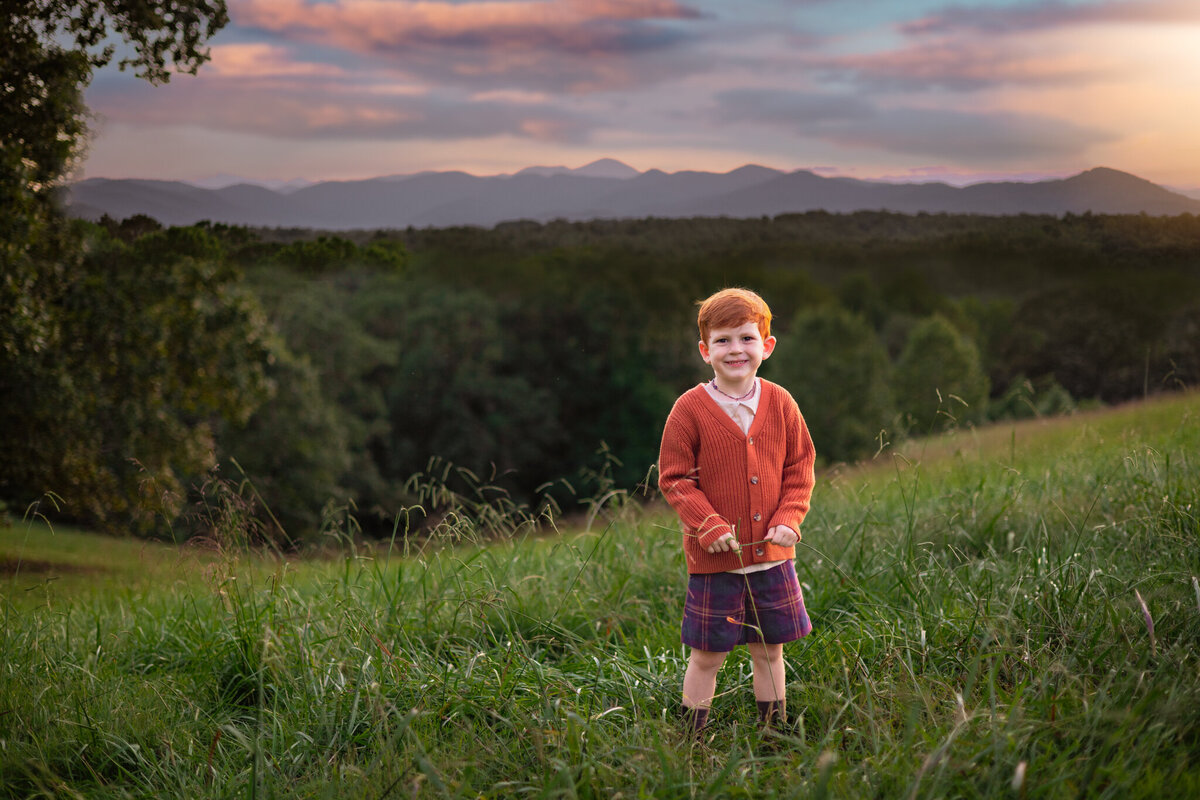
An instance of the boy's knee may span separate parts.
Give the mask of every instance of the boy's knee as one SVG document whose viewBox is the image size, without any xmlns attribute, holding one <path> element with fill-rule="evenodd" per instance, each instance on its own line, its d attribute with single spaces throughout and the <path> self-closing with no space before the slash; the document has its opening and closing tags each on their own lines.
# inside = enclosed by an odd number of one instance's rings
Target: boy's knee
<svg viewBox="0 0 1200 800">
<path fill-rule="evenodd" d="M 748 647 L 752 659 L 755 663 L 776 664 L 782 661 L 783 653 L 783 648 L 782 644 L 748 643 Z"/>
<path fill-rule="evenodd" d="M 720 668 L 728 654 L 724 652 L 705 651 L 693 648 L 690 654 L 690 660 L 696 667 L 708 671 L 714 671 Z"/>
</svg>

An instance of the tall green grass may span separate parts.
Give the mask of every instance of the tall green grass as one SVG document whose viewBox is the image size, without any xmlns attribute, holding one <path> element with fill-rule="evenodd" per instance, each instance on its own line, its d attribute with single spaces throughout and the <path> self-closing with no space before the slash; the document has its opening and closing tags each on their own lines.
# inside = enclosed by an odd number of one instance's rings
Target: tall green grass
<svg viewBox="0 0 1200 800">
<path fill-rule="evenodd" d="M 822 475 L 796 562 L 816 630 L 789 647 L 789 727 L 780 734 L 758 731 L 746 654 L 731 656 L 721 676 L 710 727 L 698 742 L 682 735 L 675 715 L 686 656 L 677 639 L 684 573 L 676 526 L 667 508 L 609 497 L 583 531 L 536 531 L 529 518 L 510 508 L 508 538 L 496 542 L 496 516 L 447 514 L 435 540 L 364 549 L 346 527 L 338 557 L 306 560 L 248 556 L 235 549 L 185 557 L 175 549 L 142 549 L 143 563 L 123 572 L 124 559 L 100 558 L 97 572 L 74 570 L 51 582 L 45 567 L 58 542 L 83 535 L 17 526 L 0 537 L 5 563 L 30 552 L 40 571 L 0 579 L 0 790 L 7 797 L 762 797 L 1192 797 L 1200 795 L 1200 463 L 1200 396 L 1190 395 L 1060 420 L 953 434 L 884 452 L 873 463 Z"/>
</svg>

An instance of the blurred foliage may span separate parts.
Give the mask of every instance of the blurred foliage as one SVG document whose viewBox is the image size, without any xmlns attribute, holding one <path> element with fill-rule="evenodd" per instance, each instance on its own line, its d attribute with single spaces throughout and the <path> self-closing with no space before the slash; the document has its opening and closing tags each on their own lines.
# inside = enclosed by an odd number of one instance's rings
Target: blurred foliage
<svg viewBox="0 0 1200 800">
<path fill-rule="evenodd" d="M 280 540 L 314 537 L 333 512 L 355 515 L 368 535 L 388 535 L 401 517 L 436 524 L 440 494 L 423 491 L 410 477 L 444 473 L 445 490 L 585 513 L 587 497 L 651 480 L 662 424 L 676 396 L 707 375 L 696 350 L 695 303 L 724 285 L 752 286 L 772 305 L 780 344 L 761 374 L 789 388 L 802 406 L 824 463 L 862 458 L 902 436 L 1001 419 L 1069 413 L 1081 403 L 1116 402 L 1200 382 L 1200 218 L 987 216 L 815 213 L 756 219 L 627 220 L 350 232 L 244 228 L 211 223 L 164 229 L 148 217 L 102 221 L 71 240 L 43 237 L 39 269 L 5 274 L 5 291 L 19 302 L 0 324 L 5 380 L 0 412 L 11 458 L 0 481 L 0 500 L 20 509 L 47 490 L 88 499 L 67 509 L 83 521 L 187 527 L 177 502 L 150 504 L 146 489 L 168 483 L 172 499 L 215 474 L 244 482 L 267 532 Z"/>
<path fill-rule="evenodd" d="M 202 233 L 149 234 L 130 246 L 113 239 L 100 227 L 77 222 L 67 231 L 52 268 L 34 271 L 24 299 L 41 304 L 40 339 L 3 352 L 4 400 L 0 407 L 0 448 L 7 456 L 0 464 L 0 490 L 22 506 L 47 491 L 61 495 L 71 516 L 103 527 L 148 532 L 177 517 L 184 505 L 190 478 L 210 468 L 213 460 L 213 421 L 244 422 L 270 391 L 266 370 L 272 358 L 269 326 L 256 298 L 245 289 L 239 271 L 215 259 L 196 259 L 192 254 Z"/>
<path fill-rule="evenodd" d="M 246 490 L 262 503 L 264 534 L 275 540 L 289 541 L 291 532 L 313 531 L 321 525 L 323 508 L 330 503 L 346 502 L 350 493 L 341 485 L 352 460 L 349 445 L 349 432 L 340 409 L 321 393 L 321 376 L 308 360 L 282 348 L 265 371 L 274 390 L 269 401 L 262 404 L 244 423 L 226 422 L 216 432 L 226 475 L 236 478 L 249 477 L 252 485 Z"/>
<path fill-rule="evenodd" d="M 922 434 L 966 422 L 980 422 L 984 418 L 989 387 L 975 344 L 957 331 L 946 318 L 936 314 L 924 319 L 913 328 L 895 367 L 895 390 L 898 407 L 904 415 L 900 424 L 902 430 Z"/>
<path fill-rule="evenodd" d="M 118 238 L 65 220 L 56 206 L 56 193 L 84 147 L 88 121 L 82 95 L 94 72 L 120 54 L 118 65 L 153 83 L 165 83 L 176 72 L 193 72 L 209 58 L 203 44 L 229 20 L 225 0 L 10 0 L 0 10 L 0 298 L 0 484 L 0 495 L 20 509 L 50 492 L 70 502 L 72 516 L 96 524 L 148 531 L 179 515 L 187 475 L 212 460 L 212 417 L 243 418 L 265 388 L 265 320 L 203 231 L 155 232 L 154 220 L 133 220 Z"/>
<path fill-rule="evenodd" d="M 865 318 L 838 306 L 823 306 L 799 313 L 789 327 L 789 332 L 770 358 L 771 378 L 789 388 L 802 410 L 822 460 L 850 460 L 872 455 L 887 439 L 885 431 L 892 429 L 896 407 L 891 384 L 891 366 L 884 345 Z"/>
<path fill-rule="evenodd" d="M 1177 358 L 1184 370 L 1183 380 L 1194 384 L 1197 374 L 1185 355 L 1196 350 L 1196 339 L 1185 345 L 1187 315 L 1196 308 L 1197 276 L 1146 269 L 1137 271 L 1099 271 L 1085 281 L 1050 287 L 1028 298 L 1017 310 L 1000 345 L 997 373 L 1006 383 L 1015 375 L 1052 375 L 1075 395 L 1114 402 L 1149 392 L 1178 369 L 1170 363 Z"/>
</svg>

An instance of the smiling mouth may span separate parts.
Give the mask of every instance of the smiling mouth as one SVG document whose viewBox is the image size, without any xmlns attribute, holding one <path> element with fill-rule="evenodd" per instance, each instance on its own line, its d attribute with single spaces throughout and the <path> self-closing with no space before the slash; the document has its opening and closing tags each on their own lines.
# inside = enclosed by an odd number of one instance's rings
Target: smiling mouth
<svg viewBox="0 0 1200 800">
<path fill-rule="evenodd" d="M 730 361 L 725 362 L 727 366 L 732 367 L 736 367 L 748 364 L 748 359 L 742 359 L 744 360 Z"/>
</svg>

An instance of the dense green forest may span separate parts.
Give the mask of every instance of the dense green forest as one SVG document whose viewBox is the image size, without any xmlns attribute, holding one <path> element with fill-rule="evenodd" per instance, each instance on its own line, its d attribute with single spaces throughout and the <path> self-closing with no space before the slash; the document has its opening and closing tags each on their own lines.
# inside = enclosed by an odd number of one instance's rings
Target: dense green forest
<svg viewBox="0 0 1200 800">
<path fill-rule="evenodd" d="M 675 397 L 706 374 L 696 351 L 695 302 L 727 284 L 754 287 L 771 303 L 780 344 L 761 374 L 788 387 L 802 406 L 824 464 L 867 457 L 905 436 L 994 420 L 1069 412 L 1080 403 L 1111 403 L 1195 384 L 1200 376 L 1200 218 L 1136 216 L 1002 217 L 814 213 L 765 219 L 639 220 L 367 232 L 338 236 L 303 230 L 258 230 L 211 224 L 164 229 L 148 217 L 73 223 L 59 232 L 53 265 L 29 283 L 6 328 L 4 400 L 0 496 L 15 515 L 30 506 L 111 530 L 186 537 L 206 527 L 204 496 L 219 490 L 239 495 L 267 537 L 300 542 L 350 514 L 368 535 L 426 523 L 451 490 L 475 501 L 549 505 L 566 514 L 600 491 L 638 488 L 651 474 L 663 421 Z"/>
</svg>

